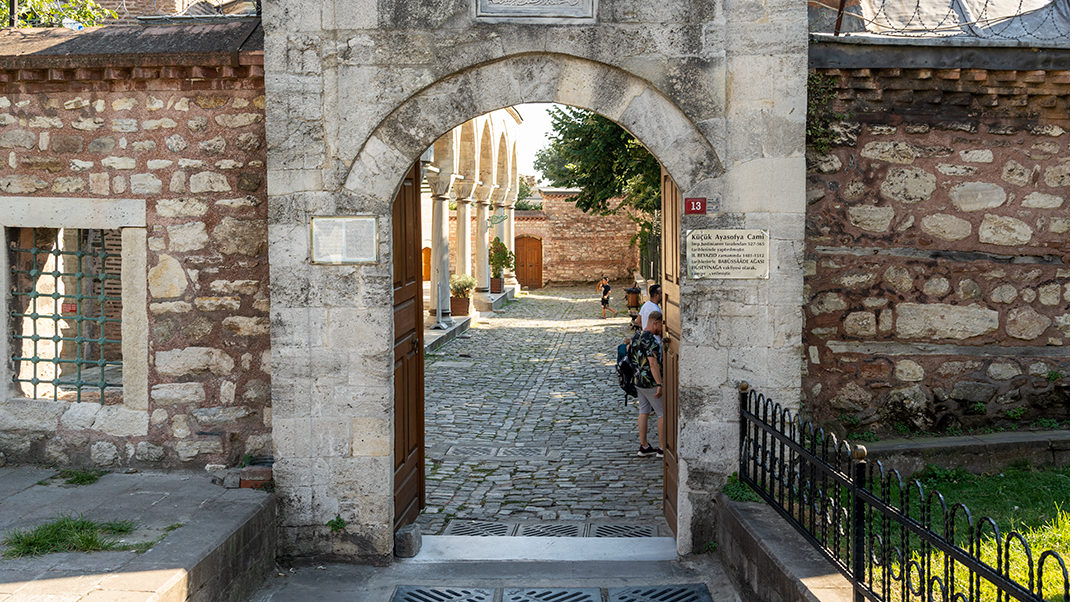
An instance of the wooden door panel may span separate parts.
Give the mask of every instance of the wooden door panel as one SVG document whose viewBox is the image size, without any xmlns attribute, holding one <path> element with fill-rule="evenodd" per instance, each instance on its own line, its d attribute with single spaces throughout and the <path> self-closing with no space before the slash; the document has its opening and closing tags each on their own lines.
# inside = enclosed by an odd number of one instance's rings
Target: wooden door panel
<svg viewBox="0 0 1070 602">
<path fill-rule="evenodd" d="M 666 519 L 675 534 L 677 530 L 678 462 L 678 403 L 679 345 L 681 329 L 680 304 L 680 217 L 682 201 L 678 187 L 663 168 L 662 173 L 662 296 L 662 309 L 664 321 L 663 344 L 664 382 L 663 391 L 665 410 L 665 440 L 661 445 L 664 452 L 664 480 L 663 507 Z"/>
<path fill-rule="evenodd" d="M 516 250 L 517 278 L 521 285 L 526 288 L 542 288 L 542 240 L 530 237 L 517 237 L 515 241 Z"/>
<path fill-rule="evenodd" d="M 424 418 L 423 414 L 424 372 L 422 307 L 423 255 L 421 247 L 419 188 L 420 168 L 418 162 L 408 173 L 395 201 L 392 213 L 393 230 L 394 356 L 394 522 L 395 530 L 414 521 L 425 504 L 424 489 Z"/>
</svg>

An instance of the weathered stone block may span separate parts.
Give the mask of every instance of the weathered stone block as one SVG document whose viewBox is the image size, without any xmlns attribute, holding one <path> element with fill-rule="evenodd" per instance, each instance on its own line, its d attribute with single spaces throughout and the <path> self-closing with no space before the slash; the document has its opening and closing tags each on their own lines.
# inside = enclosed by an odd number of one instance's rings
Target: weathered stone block
<svg viewBox="0 0 1070 602">
<path fill-rule="evenodd" d="M 234 370 L 234 361 L 227 353 L 219 349 L 204 347 L 186 347 L 188 348 L 156 352 L 156 369 L 159 373 L 170 376 L 179 376 L 209 372 L 218 376 L 227 376 Z"/>
<path fill-rule="evenodd" d="M 396 532 L 394 538 L 394 552 L 397 557 L 402 558 L 413 558 L 420 552 L 422 545 L 422 534 L 419 525 L 415 524 L 411 524 L 403 527 Z"/>
<path fill-rule="evenodd" d="M 896 335 L 905 339 L 927 338 L 932 339 L 966 339 L 991 333 L 999 328 L 999 313 L 981 306 L 960 306 L 945 304 L 931 304 L 901 303 L 896 306 Z"/>
<path fill-rule="evenodd" d="M 60 424 L 67 428 L 74 429 L 82 429 L 91 428 L 102 405 L 95 403 L 82 402 L 70 404 L 69 408 L 64 412 L 60 420 Z"/>
<path fill-rule="evenodd" d="M 203 425 L 216 425 L 232 423 L 251 414 L 249 408 L 242 406 L 228 406 L 224 407 L 196 408 L 190 412 L 196 420 Z"/>
<path fill-rule="evenodd" d="M 119 454 L 115 445 L 108 442 L 98 441 L 91 446 L 90 456 L 93 463 L 99 466 L 110 466 L 119 461 Z"/>
<path fill-rule="evenodd" d="M 929 199 L 936 188 L 936 179 L 934 175 L 920 168 L 910 167 L 906 168 L 891 168 L 880 187 L 880 192 L 883 197 L 895 201 L 911 204 Z"/>
<path fill-rule="evenodd" d="M 921 224 L 921 229 L 928 234 L 947 241 L 954 241 L 963 239 L 969 236 L 972 231 L 972 226 L 969 221 L 949 214 L 933 214 L 922 217 Z"/>
<path fill-rule="evenodd" d="M 108 156 L 101 160 L 101 165 L 106 168 L 120 170 L 133 170 L 136 166 L 136 159 L 129 157 Z"/>
<path fill-rule="evenodd" d="M 203 249 L 209 240 L 207 231 L 203 222 L 190 222 L 192 223 L 180 224 L 167 227 L 169 243 L 168 247 L 170 251 L 177 252 L 185 252 Z"/>
<path fill-rule="evenodd" d="M 953 387 L 950 396 L 952 399 L 975 403 L 987 403 L 993 398 L 998 390 L 997 386 L 988 383 L 967 381 L 957 381 Z"/>
<path fill-rule="evenodd" d="M 982 210 L 1001 206 L 1007 201 L 1007 195 L 1003 188 L 993 183 L 987 182 L 966 182 L 953 187 L 949 193 L 952 202 L 959 210 L 968 212 Z"/>
<path fill-rule="evenodd" d="M 257 255 L 263 252 L 267 244 L 267 225 L 265 220 L 246 220 L 229 217 L 224 217 L 211 233 L 212 239 L 216 241 L 221 252 L 227 254 Z"/>
<path fill-rule="evenodd" d="M 220 192 L 227 192 L 231 190 L 231 186 L 224 175 L 217 173 L 204 171 L 192 175 L 189 180 L 189 189 L 191 193 Z"/>
<path fill-rule="evenodd" d="M 18 400 L 0 400 L 0 423 L 4 430 L 19 431 L 45 432 L 50 433 L 55 431 L 60 417 L 69 407 L 68 402 L 16 399 Z"/>
<path fill-rule="evenodd" d="M 161 462 L 165 457 L 166 451 L 162 446 L 146 441 L 142 441 L 137 444 L 134 456 L 137 460 L 148 462 Z"/>
<path fill-rule="evenodd" d="M 223 451 L 221 442 L 217 439 L 209 440 L 183 440 L 175 443 L 175 450 L 178 455 L 180 461 L 187 462 L 194 460 L 198 455 L 205 454 L 219 454 Z"/>
<path fill-rule="evenodd" d="M 1052 319 L 1039 313 L 1031 307 L 1016 307 L 1008 312 L 1005 330 L 1009 336 L 1024 340 L 1030 340 L 1039 337 L 1052 323 Z"/>
<path fill-rule="evenodd" d="M 252 336 L 268 334 L 270 329 L 270 322 L 268 318 L 258 318 L 239 316 L 232 316 L 224 319 L 223 324 L 224 328 L 240 336 Z"/>
<path fill-rule="evenodd" d="M 194 301 L 195 306 L 202 311 L 234 311 L 239 309 L 241 304 L 241 299 L 238 297 L 197 297 Z"/>
<path fill-rule="evenodd" d="M 1038 192 L 1032 192 L 1024 197 L 1022 201 L 1022 206 L 1028 208 L 1053 209 L 1061 207 L 1064 201 L 1064 197 Z"/>
<path fill-rule="evenodd" d="M 182 296 L 188 285 L 185 273 L 180 263 L 170 255 L 160 254 L 158 264 L 148 271 L 148 279 L 149 291 L 152 296 L 158 298 L 170 298 Z"/>
<path fill-rule="evenodd" d="M 156 404 L 161 406 L 184 405 L 202 405 L 206 398 L 204 384 L 197 382 L 189 383 L 170 383 L 154 385 L 151 391 L 151 397 Z"/>
<path fill-rule="evenodd" d="M 895 211 L 893 207 L 887 206 L 857 205 L 848 208 L 848 219 L 855 226 L 863 230 L 879 233 L 886 232 L 895 216 Z"/>
<path fill-rule="evenodd" d="M 156 202 L 156 211 L 162 217 L 199 217 L 204 215 L 208 209 L 208 205 L 205 201 L 195 198 L 178 198 L 176 199 L 164 199 Z"/>
<path fill-rule="evenodd" d="M 979 242 L 1004 246 L 1019 246 L 1028 244 L 1033 237 L 1033 230 L 1028 224 L 1014 217 L 986 214 L 978 230 Z"/>
<path fill-rule="evenodd" d="M 925 375 L 924 369 L 916 361 L 906 359 L 895 362 L 895 369 L 894 373 L 896 378 L 903 381 L 912 382 L 917 382 L 923 380 Z"/>
<path fill-rule="evenodd" d="M 131 410 L 121 406 L 102 406 L 96 416 L 92 428 L 117 437 L 147 436 L 149 413 L 144 410 Z"/>
<path fill-rule="evenodd" d="M 903 142 L 893 141 L 878 141 L 867 143 L 863 148 L 860 154 L 866 158 L 900 164 L 912 164 L 918 155 L 916 148 L 911 144 Z"/>
</svg>

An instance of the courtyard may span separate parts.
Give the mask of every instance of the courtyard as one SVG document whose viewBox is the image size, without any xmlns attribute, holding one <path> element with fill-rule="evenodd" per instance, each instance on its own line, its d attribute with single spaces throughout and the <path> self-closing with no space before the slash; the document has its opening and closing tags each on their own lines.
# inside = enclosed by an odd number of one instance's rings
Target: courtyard
<svg viewBox="0 0 1070 602">
<path fill-rule="evenodd" d="M 426 358 L 425 401 L 427 506 L 418 521 L 426 534 L 563 535 L 606 534 L 669 535 L 662 514 L 662 461 L 655 457 L 638 458 L 637 409 L 633 398 L 626 406 L 615 376 L 616 347 L 631 334 L 620 285 L 616 285 L 613 306 L 620 314 L 602 319 L 598 296 L 593 286 L 554 287 L 528 292 Z M 651 443 L 657 445 L 654 424 L 651 420 Z"/>
</svg>

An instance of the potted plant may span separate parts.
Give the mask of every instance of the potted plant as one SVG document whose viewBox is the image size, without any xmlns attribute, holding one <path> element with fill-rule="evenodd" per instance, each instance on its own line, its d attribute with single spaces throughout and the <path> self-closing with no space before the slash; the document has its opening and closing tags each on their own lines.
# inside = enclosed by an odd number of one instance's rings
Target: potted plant
<svg viewBox="0 0 1070 602">
<path fill-rule="evenodd" d="M 502 276 L 505 269 L 514 270 L 515 256 L 512 252 L 511 253 L 499 237 L 495 237 L 491 243 L 489 249 L 489 264 L 491 273 L 490 288 L 491 293 L 501 293 L 503 290 L 503 280 Z"/>
<path fill-rule="evenodd" d="M 470 300 L 472 292 L 478 283 L 475 278 L 466 274 L 455 274 L 450 276 L 450 289 L 451 293 L 450 302 L 450 311 L 452 316 L 465 316 L 469 315 Z"/>
</svg>

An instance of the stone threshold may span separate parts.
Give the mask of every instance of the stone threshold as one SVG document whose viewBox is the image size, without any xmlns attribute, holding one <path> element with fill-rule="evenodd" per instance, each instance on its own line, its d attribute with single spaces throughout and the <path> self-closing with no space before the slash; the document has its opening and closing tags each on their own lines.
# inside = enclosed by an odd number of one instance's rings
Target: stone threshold
<svg viewBox="0 0 1070 602">
<path fill-rule="evenodd" d="M 454 322 L 447 330 L 434 330 L 429 327 L 435 323 L 433 315 L 430 320 L 425 320 L 424 337 L 424 345 L 425 353 L 435 352 L 443 346 L 464 332 L 468 330 L 472 322 L 472 316 L 457 316 L 452 318 Z"/>
<path fill-rule="evenodd" d="M 443 535 L 422 537 L 422 548 L 414 558 L 397 561 L 403 563 L 421 563 L 463 561 L 664 561 L 677 559 L 675 539 L 669 537 L 650 537 L 639 540 L 627 537 L 607 538 L 496 536 L 480 537 Z"/>
</svg>

